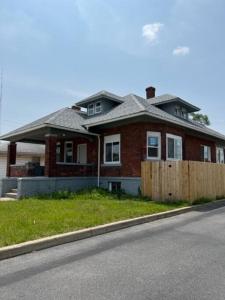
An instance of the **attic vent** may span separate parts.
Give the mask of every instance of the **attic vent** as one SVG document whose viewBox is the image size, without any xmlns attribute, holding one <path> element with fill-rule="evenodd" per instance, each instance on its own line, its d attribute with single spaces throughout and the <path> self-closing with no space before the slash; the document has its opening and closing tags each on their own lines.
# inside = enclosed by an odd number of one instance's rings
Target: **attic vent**
<svg viewBox="0 0 225 300">
<path fill-rule="evenodd" d="M 146 90 L 146 99 L 154 98 L 155 97 L 155 93 L 156 89 L 154 87 L 150 86 L 151 87 L 147 87 Z"/>
</svg>

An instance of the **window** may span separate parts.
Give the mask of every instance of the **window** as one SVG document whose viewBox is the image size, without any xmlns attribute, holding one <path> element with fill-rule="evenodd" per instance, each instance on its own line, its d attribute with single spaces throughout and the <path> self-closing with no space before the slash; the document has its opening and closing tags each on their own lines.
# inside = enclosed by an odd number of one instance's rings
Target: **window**
<svg viewBox="0 0 225 300">
<path fill-rule="evenodd" d="M 108 190 L 111 192 L 119 192 L 121 189 L 121 182 L 108 182 Z"/>
<path fill-rule="evenodd" d="M 94 104 L 93 103 L 88 105 L 88 111 L 87 109 L 88 113 L 89 116 L 94 115 Z"/>
<path fill-rule="evenodd" d="M 167 134 L 166 137 L 167 156 L 167 160 L 182 160 L 182 137 L 170 134 Z"/>
<path fill-rule="evenodd" d="M 224 148 L 222 147 L 217 147 L 216 150 L 217 159 L 217 163 L 224 163 Z"/>
<path fill-rule="evenodd" d="M 104 163 L 120 163 L 120 134 L 115 134 L 117 135 L 106 136 L 104 139 Z"/>
<path fill-rule="evenodd" d="M 181 113 L 181 117 L 185 119 L 187 119 L 187 112 L 185 108 L 182 108 Z"/>
<path fill-rule="evenodd" d="M 68 163 L 72 163 L 73 161 L 73 143 L 71 142 L 65 142 L 65 151 L 64 158 L 64 162 Z"/>
<path fill-rule="evenodd" d="M 101 112 L 102 108 L 101 107 L 101 102 L 96 102 L 95 107 L 95 112 L 96 114 Z"/>
<path fill-rule="evenodd" d="M 157 132 L 147 132 L 147 159 L 156 159 L 160 160 L 161 158 L 161 133 Z"/>
<path fill-rule="evenodd" d="M 59 142 L 57 142 L 56 147 L 56 162 L 60 162 L 61 160 L 61 143 Z"/>
<path fill-rule="evenodd" d="M 177 106 L 175 108 L 175 115 L 180 116 L 180 108 L 181 107 Z"/>
<path fill-rule="evenodd" d="M 211 162 L 211 148 L 210 146 L 202 145 L 201 146 L 201 161 L 207 162 Z"/>
<path fill-rule="evenodd" d="M 88 163 L 87 162 L 87 144 L 78 144 L 77 147 L 77 163 L 84 164 Z"/>
</svg>

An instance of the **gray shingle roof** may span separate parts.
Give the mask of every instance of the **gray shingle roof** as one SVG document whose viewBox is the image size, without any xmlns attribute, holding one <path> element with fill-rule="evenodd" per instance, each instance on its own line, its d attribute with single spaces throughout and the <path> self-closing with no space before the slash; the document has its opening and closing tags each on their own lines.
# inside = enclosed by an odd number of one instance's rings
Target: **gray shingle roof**
<svg viewBox="0 0 225 300">
<path fill-rule="evenodd" d="M 31 131 L 42 126 L 57 127 L 87 134 L 91 132 L 85 129 L 85 127 L 91 128 L 93 126 L 117 121 L 123 118 L 131 118 L 140 115 L 147 115 L 154 118 L 165 121 L 169 123 L 196 131 L 225 141 L 225 136 L 205 126 L 191 120 L 184 120 L 168 113 L 151 104 L 152 99 L 147 100 L 139 96 L 132 94 L 122 97 L 117 97 L 122 99 L 121 103 L 108 112 L 104 114 L 99 115 L 89 118 L 82 112 L 77 112 L 76 110 L 69 108 L 65 108 L 55 112 L 27 125 L 19 128 L 1 137 L 2 139 L 6 139 L 15 135 L 23 133 L 25 131 Z M 166 101 L 172 97 L 174 99 L 179 98 L 168 94 L 161 96 L 161 100 Z M 98 93 L 101 98 L 102 92 Z"/>
<path fill-rule="evenodd" d="M 81 101 L 77 102 L 76 105 L 81 106 L 87 104 L 89 102 L 93 101 L 102 97 L 109 99 L 115 102 L 122 103 L 124 101 L 123 97 L 121 97 L 117 95 L 104 90 L 103 90 L 99 92 L 86 98 Z"/>
<path fill-rule="evenodd" d="M 175 101 L 180 102 L 189 107 L 192 108 L 193 111 L 198 111 L 201 109 L 184 100 L 176 96 L 169 94 L 163 94 L 163 95 L 156 97 L 148 99 L 146 101 L 155 106 L 164 104 L 169 103 Z"/>
<path fill-rule="evenodd" d="M 80 113 L 70 108 L 64 108 L 62 109 L 57 111 L 41 118 L 33 122 L 21 127 L 6 134 L 1 137 L 0 136 L 1 139 L 5 139 L 9 136 L 11 136 L 19 134 L 24 132 L 28 130 L 31 131 L 41 126 L 52 127 L 50 126 L 55 127 L 54 126 L 67 129 L 68 128 L 72 130 L 77 131 L 83 133 L 88 133 L 82 125 L 83 120 L 82 113 Z"/>
<path fill-rule="evenodd" d="M 124 97 L 126 101 L 113 109 L 108 113 L 104 115 L 100 115 L 97 117 L 85 120 L 84 124 L 90 127 L 99 124 L 110 121 L 115 121 L 123 117 L 129 117 L 134 116 L 141 113 L 146 114 L 152 117 L 160 119 L 176 125 L 191 129 L 220 139 L 225 140 L 225 136 L 203 125 L 198 123 L 191 120 L 184 120 L 168 113 L 162 110 L 151 104 L 143 98 L 133 94 L 131 94 Z"/>
</svg>

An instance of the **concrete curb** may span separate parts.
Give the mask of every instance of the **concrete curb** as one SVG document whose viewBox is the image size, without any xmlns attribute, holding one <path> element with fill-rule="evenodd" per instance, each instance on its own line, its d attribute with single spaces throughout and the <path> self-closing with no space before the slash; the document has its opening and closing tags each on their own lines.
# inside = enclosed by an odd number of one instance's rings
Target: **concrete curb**
<svg viewBox="0 0 225 300">
<path fill-rule="evenodd" d="M 181 214 L 193 211 L 197 211 L 203 209 L 212 208 L 216 208 L 225 205 L 225 199 L 204 204 L 187 207 L 176 209 L 169 211 L 135 218 L 116 222 L 89 228 L 62 234 L 55 235 L 48 237 L 26 242 L 6 247 L 0 248 L 0 260 L 1 260 L 32 252 L 63 244 L 72 242 L 107 233 L 115 231 L 129 227 L 170 217 L 176 216 Z"/>
</svg>

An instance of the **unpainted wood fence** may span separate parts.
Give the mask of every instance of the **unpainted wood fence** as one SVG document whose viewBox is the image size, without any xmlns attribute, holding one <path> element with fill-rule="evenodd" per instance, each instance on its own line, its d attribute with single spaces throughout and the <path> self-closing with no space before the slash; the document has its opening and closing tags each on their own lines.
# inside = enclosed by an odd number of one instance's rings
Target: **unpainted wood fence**
<svg viewBox="0 0 225 300">
<path fill-rule="evenodd" d="M 142 194 L 149 197 L 154 200 L 163 201 L 173 201 L 186 200 L 190 202 L 203 198 L 215 199 L 225 197 L 225 164 L 220 164 L 203 162 L 187 161 L 156 161 L 154 162 L 146 161 L 142 162 L 141 173 L 142 182 L 141 186 Z"/>
</svg>

